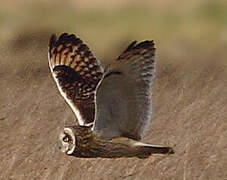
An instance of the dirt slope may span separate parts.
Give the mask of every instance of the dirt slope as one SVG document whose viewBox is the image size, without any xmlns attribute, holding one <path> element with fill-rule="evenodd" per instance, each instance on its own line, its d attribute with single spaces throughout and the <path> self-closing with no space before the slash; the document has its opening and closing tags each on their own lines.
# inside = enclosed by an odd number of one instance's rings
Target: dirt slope
<svg viewBox="0 0 227 180">
<path fill-rule="evenodd" d="M 144 141 L 156 144 L 173 146 L 177 153 L 170 156 L 155 156 L 142 160 L 136 158 L 128 159 L 78 159 L 66 156 L 59 151 L 56 144 L 58 135 L 65 124 L 73 123 L 74 116 L 57 91 L 56 86 L 49 73 L 45 45 L 40 45 L 41 51 L 28 49 L 22 52 L 17 52 L 12 56 L 12 50 L 1 50 L 3 63 L 0 68 L 0 157 L 0 179 L 24 179 L 93 179 L 184 179 L 188 180 L 197 179 L 223 180 L 227 178 L 227 163 L 226 142 L 227 130 L 226 126 L 227 112 L 227 74 L 225 66 L 213 62 L 199 63 L 171 63 L 159 58 L 157 65 L 157 77 L 153 87 L 154 105 L 154 116 L 149 130 Z M 24 64 L 17 63 L 22 60 L 28 62 Z M 41 60 L 42 63 L 37 63 L 37 59 Z"/>
</svg>

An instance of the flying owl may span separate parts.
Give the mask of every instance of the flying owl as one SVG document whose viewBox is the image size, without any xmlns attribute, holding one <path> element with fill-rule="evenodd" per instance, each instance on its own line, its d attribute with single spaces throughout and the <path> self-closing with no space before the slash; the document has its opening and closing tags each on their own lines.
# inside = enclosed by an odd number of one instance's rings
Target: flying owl
<svg viewBox="0 0 227 180">
<path fill-rule="evenodd" d="M 145 41 L 138 43 L 135 41 L 131 43 L 113 63 L 105 67 L 101 65 L 100 61 L 95 57 L 86 44 L 83 43 L 81 39 L 72 34 L 62 33 L 59 38 L 52 34 L 49 45 L 49 66 L 53 77 L 61 94 L 69 105 L 76 116 L 76 122 L 74 126 L 66 126 L 59 136 L 59 142 L 61 151 L 71 156 L 88 158 L 91 157 L 116 158 L 123 157 L 133 157 L 146 158 L 153 154 L 170 154 L 175 153 L 171 147 L 158 146 L 144 143 L 140 141 L 150 124 L 152 112 L 152 82 L 155 76 L 155 49 L 153 41 Z"/>
</svg>

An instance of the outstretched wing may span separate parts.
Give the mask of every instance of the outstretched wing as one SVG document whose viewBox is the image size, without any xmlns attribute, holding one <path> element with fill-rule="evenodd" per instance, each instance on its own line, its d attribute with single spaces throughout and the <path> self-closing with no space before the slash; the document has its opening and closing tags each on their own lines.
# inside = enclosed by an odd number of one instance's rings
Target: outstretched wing
<svg viewBox="0 0 227 180">
<path fill-rule="evenodd" d="M 76 116 L 80 125 L 89 125 L 94 121 L 95 111 L 95 104 L 94 100 L 95 90 L 97 85 L 103 76 L 103 69 L 98 60 L 94 56 L 87 46 L 78 38 L 72 34 L 62 33 L 58 39 L 57 39 L 56 35 L 52 35 L 49 45 L 49 66 L 54 79 L 61 94 L 65 99 L 72 109 Z"/>
<path fill-rule="evenodd" d="M 95 119 L 94 131 L 96 134 L 105 138 L 111 138 L 121 136 L 139 140 L 148 126 L 151 119 L 152 110 L 152 106 L 151 102 L 152 98 L 151 87 L 155 71 L 155 50 L 153 41 L 145 41 L 138 44 L 134 40 L 128 47 L 109 68 L 97 90 L 97 95 L 96 99 L 97 103 L 97 111 Z"/>
</svg>

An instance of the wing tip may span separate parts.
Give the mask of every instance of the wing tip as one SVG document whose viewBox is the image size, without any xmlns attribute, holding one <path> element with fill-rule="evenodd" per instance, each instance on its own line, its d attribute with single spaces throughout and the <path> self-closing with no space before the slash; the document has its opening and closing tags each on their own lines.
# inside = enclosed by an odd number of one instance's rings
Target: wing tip
<svg viewBox="0 0 227 180">
<path fill-rule="evenodd" d="M 51 49 L 55 46 L 62 44 L 68 43 L 69 42 L 73 42 L 71 43 L 77 44 L 78 42 L 81 43 L 83 42 L 74 34 L 71 34 L 63 32 L 64 33 L 61 33 L 57 38 L 57 35 L 56 34 L 52 34 L 50 38 L 49 44 L 49 48 Z"/>
<path fill-rule="evenodd" d="M 126 48 L 125 52 L 128 51 L 130 51 L 134 49 L 147 49 L 154 48 L 155 44 L 154 40 L 144 40 L 146 41 L 142 41 L 138 43 L 136 42 L 138 41 L 134 41 Z"/>
<path fill-rule="evenodd" d="M 52 34 L 49 41 L 49 49 L 52 49 L 55 44 L 57 40 L 57 38 L 56 34 Z"/>
<path fill-rule="evenodd" d="M 148 49 L 155 48 L 155 44 L 154 40 L 146 40 L 144 41 L 143 41 L 139 43 L 135 46 L 135 49 Z"/>
<path fill-rule="evenodd" d="M 135 47 L 137 43 L 136 39 L 135 41 L 131 42 L 124 52 L 129 51 Z"/>
<path fill-rule="evenodd" d="M 56 57 L 52 59 L 53 54 L 54 55 L 57 56 L 57 54 L 61 54 L 66 48 L 67 44 L 71 44 L 76 46 L 82 43 L 82 41 L 73 34 L 69 34 L 64 32 L 57 36 L 56 34 L 52 34 L 49 41 L 49 48 L 48 55 L 50 67 L 53 68 L 53 67 L 61 64 L 63 65 L 65 63 L 63 58 L 62 60 L 59 56 L 57 60 Z M 69 51 L 71 51 L 70 48 L 72 47 L 68 47 Z M 62 45 L 62 47 L 58 48 Z"/>
<path fill-rule="evenodd" d="M 136 42 L 138 41 L 134 41 L 131 43 L 130 44 L 126 49 L 117 59 L 117 60 L 121 59 L 125 59 L 132 51 L 141 49 L 148 50 L 147 52 L 152 52 L 154 55 L 155 49 L 156 51 L 155 44 L 154 40 L 146 40 L 138 43 Z"/>
</svg>

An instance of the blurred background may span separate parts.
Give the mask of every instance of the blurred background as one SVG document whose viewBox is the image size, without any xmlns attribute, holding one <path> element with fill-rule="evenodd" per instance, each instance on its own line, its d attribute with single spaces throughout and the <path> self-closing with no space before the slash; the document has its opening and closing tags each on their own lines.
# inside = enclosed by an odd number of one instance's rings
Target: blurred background
<svg viewBox="0 0 227 180">
<path fill-rule="evenodd" d="M 227 88 L 226 72 L 227 58 L 227 2 L 223 0 L 193 0 L 189 1 L 169 0 L 152 1 L 144 0 L 113 0 L 109 1 L 101 0 L 92 1 L 88 0 L 79 1 L 75 0 L 58 0 L 54 1 L 46 0 L 7 0 L 2 0 L 0 8 L 0 132 L 1 147 L 0 179 L 72 179 L 76 178 L 89 179 L 146 179 L 223 179 L 227 178 L 226 146 Z M 57 91 L 56 86 L 50 75 L 47 58 L 49 36 L 53 33 L 59 34 L 63 32 L 74 33 L 86 43 L 103 64 L 113 60 L 134 40 L 140 41 L 153 39 L 156 43 L 157 53 L 157 77 L 153 86 L 154 104 L 154 115 L 151 125 L 151 129 L 145 137 L 145 141 L 158 144 L 165 144 L 176 147 L 176 155 L 165 157 L 154 156 L 146 160 L 131 159 L 109 160 L 84 160 L 67 157 L 59 152 L 56 146 L 56 140 L 64 125 L 73 123 L 74 116 Z"/>
</svg>

